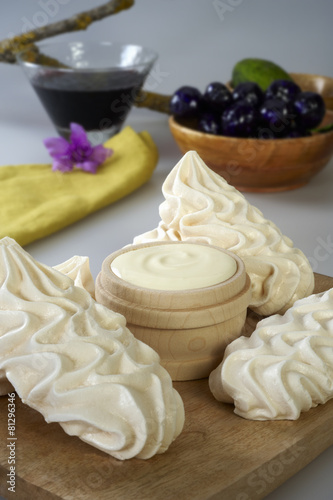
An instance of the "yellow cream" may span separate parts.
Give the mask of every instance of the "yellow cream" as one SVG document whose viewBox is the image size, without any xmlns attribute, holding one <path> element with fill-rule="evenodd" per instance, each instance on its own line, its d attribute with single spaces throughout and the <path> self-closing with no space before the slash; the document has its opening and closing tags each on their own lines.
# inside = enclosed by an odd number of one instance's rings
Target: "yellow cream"
<svg viewBox="0 0 333 500">
<path fill-rule="evenodd" d="M 187 243 L 171 244 L 173 243 L 139 248 L 128 251 L 116 257 L 111 264 L 111 270 L 120 278 L 130 283 L 141 287 L 159 290 L 178 290 L 195 289 L 215 285 L 231 278 L 237 270 L 237 264 L 234 258 L 226 253 L 208 245 L 203 245 Z"/>
</svg>

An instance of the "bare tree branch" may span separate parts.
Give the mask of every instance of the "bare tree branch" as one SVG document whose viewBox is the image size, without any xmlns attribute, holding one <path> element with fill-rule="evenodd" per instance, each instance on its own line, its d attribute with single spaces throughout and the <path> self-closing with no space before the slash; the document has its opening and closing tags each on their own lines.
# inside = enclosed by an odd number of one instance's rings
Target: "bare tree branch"
<svg viewBox="0 0 333 500">
<path fill-rule="evenodd" d="M 39 63 L 43 61 L 51 65 L 60 65 L 57 61 L 42 55 L 33 44 L 36 42 L 62 34 L 87 29 L 90 24 L 133 6 L 135 0 L 110 0 L 105 4 L 82 13 L 75 15 L 70 18 L 50 24 L 48 25 L 11 38 L 0 41 L 0 62 L 9 63 L 16 63 L 16 54 L 29 45 L 31 45 L 31 54 L 32 60 L 36 61 L 38 56 Z M 134 102 L 135 106 L 146 108 L 163 113 L 169 114 L 169 103 L 171 96 L 141 90 Z"/>
<path fill-rule="evenodd" d="M 143 89 L 138 94 L 133 104 L 137 107 L 142 107 L 146 108 L 163 113 L 170 114 L 169 106 L 170 100 L 172 96 L 155 93 L 147 91 Z"/>
<path fill-rule="evenodd" d="M 60 34 L 84 30 L 92 23 L 131 7 L 134 3 L 134 0 L 111 0 L 105 4 L 82 13 L 73 16 L 65 20 L 59 21 L 14 37 L 0 42 L 0 62 L 12 63 L 16 62 L 15 54 L 20 51 L 28 45 Z"/>
</svg>

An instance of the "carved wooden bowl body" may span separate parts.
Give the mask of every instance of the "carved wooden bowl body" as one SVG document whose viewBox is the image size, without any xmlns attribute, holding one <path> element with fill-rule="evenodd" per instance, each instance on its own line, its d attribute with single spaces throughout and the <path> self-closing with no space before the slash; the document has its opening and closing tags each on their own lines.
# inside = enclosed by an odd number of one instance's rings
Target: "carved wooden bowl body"
<svg viewBox="0 0 333 500">
<path fill-rule="evenodd" d="M 133 285 L 116 276 L 111 269 L 111 263 L 121 253 L 131 251 L 144 246 L 167 244 L 162 242 L 128 246 L 108 256 L 104 261 L 96 282 L 96 298 L 98 302 L 125 316 L 129 328 L 135 337 L 149 345 L 159 354 L 162 364 L 170 374 L 173 380 L 189 380 L 207 377 L 222 359 L 226 346 L 241 334 L 246 319 L 246 315 L 251 293 L 250 282 L 242 260 L 233 253 L 219 248 L 218 250 L 229 254 L 236 260 L 237 271 L 231 278 L 216 285 L 198 289 L 175 291 L 154 290 Z M 172 242 L 177 245 L 183 242 Z"/>
</svg>

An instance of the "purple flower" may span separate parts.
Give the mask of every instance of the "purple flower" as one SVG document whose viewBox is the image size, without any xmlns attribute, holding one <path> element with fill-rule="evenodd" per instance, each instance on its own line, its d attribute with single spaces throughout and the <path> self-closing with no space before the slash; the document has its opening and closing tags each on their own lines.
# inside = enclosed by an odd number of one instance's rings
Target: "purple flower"
<svg viewBox="0 0 333 500">
<path fill-rule="evenodd" d="M 62 172 L 67 172 L 73 170 L 74 166 L 90 173 L 96 173 L 98 166 L 104 162 L 107 158 L 113 154 L 113 150 L 106 148 L 101 144 L 93 147 L 90 143 L 83 127 L 75 123 L 71 123 L 70 126 L 71 133 L 69 142 L 65 139 L 61 137 L 53 138 L 48 138 L 44 140 L 44 144 L 48 150 L 50 155 L 53 159 L 53 163 L 52 170 L 58 170 Z"/>
</svg>

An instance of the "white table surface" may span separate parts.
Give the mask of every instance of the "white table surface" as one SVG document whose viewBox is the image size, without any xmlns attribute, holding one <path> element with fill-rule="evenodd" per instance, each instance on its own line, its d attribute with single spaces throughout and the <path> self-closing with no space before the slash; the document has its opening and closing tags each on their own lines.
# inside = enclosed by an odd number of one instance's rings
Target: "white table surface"
<svg viewBox="0 0 333 500">
<path fill-rule="evenodd" d="M 132 10 L 113 18 L 111 26 L 114 39 L 154 46 L 160 55 L 156 72 L 148 83 L 150 89 L 163 93 L 171 93 L 184 83 L 196 84 L 201 89 L 212 80 L 227 81 L 233 64 L 243 57 L 256 56 L 272 59 L 294 72 L 309 72 L 333 76 L 331 51 L 332 41 L 331 21 L 333 12 L 333 2 L 322 0 L 316 2 L 297 0 L 292 5 L 286 0 L 280 2 L 255 0 L 251 6 L 240 0 L 227 0 L 223 3 L 231 7 L 222 15 L 220 10 L 223 2 L 142 0 Z M 104 258 L 110 253 L 131 242 L 136 235 L 155 227 L 159 220 L 158 208 L 163 199 L 161 187 L 166 176 L 181 157 L 180 153 L 170 134 L 165 115 L 145 110 L 133 109 L 127 121 L 137 131 L 148 130 L 158 146 L 160 157 L 158 165 L 150 181 L 134 193 L 112 205 L 44 239 L 25 246 L 27 250 L 37 259 L 48 265 L 55 265 L 75 255 L 89 255 L 92 274 L 96 277 Z M 247 200 L 261 209 L 266 217 L 274 221 L 308 257 L 316 272 L 333 276 L 333 161 L 307 185 L 297 190 L 266 194 L 246 193 Z M 42 143 L 43 138 L 55 135 L 53 128 L 35 95 L 18 67 L 0 64 L 0 165 L 49 162 L 49 157 Z M 313 500 L 328 500 L 332 498 L 333 484 L 333 446 L 314 461 L 268 496 L 268 500 Z M 7 11 L 0 21 L 0 38 L 19 32 L 42 19 L 41 12 L 52 22 L 77 11 L 78 3 L 55 0 L 35 2 L 19 0 L 6 7 Z M 87 33 L 72 38 L 87 38 L 110 39 L 110 21 L 105 20 L 92 27 Z M 82 10 L 101 2 L 81 1 Z M 316 38 L 306 31 L 307 25 L 316 30 Z M 224 62 L 218 72 L 217 59 Z M 186 43 L 191 38 L 192 46 Z"/>
</svg>

